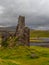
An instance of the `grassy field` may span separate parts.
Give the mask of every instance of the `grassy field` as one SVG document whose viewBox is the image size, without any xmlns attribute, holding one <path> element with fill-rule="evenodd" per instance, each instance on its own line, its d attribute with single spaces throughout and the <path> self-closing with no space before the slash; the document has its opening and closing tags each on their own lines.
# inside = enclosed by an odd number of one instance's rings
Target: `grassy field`
<svg viewBox="0 0 49 65">
<path fill-rule="evenodd" d="M 40 40 L 37 39 L 37 40 L 30 39 L 30 42 L 33 43 L 44 43 L 44 41 Z"/>
<path fill-rule="evenodd" d="M 12 49 L 8 48 L 0 48 L 0 65 L 49 65 L 49 48 L 38 47 L 36 46 L 31 46 L 30 48 L 21 46 L 22 47 L 10 48 Z M 34 57 L 33 55 L 34 53 Z"/>
<path fill-rule="evenodd" d="M 37 37 L 49 37 L 49 31 L 45 31 L 35 30 L 30 30 L 30 38 Z"/>
<path fill-rule="evenodd" d="M 49 48 L 40 47 L 36 46 L 25 47 L 23 46 L 18 46 L 20 47 L 10 48 L 5 48 L 1 47 L 0 50 L 0 65 L 49 65 Z M 39 37 L 49 37 L 49 31 L 36 31 L 32 30 L 31 32 L 30 30 L 30 38 Z M 37 43 L 38 41 L 41 42 L 40 40 L 36 40 Z M 34 39 L 33 41 L 35 41 Z M 1 39 L 0 38 L 0 40 L 1 40 Z M 32 40 L 31 39 L 31 41 L 32 41 Z"/>
<path fill-rule="evenodd" d="M 45 42 L 42 40 L 37 39 L 41 37 L 44 38 L 49 38 L 49 31 L 45 31 L 37 30 L 30 30 L 30 42 Z M 37 38 L 35 41 L 34 38 Z M 33 38 L 33 39 L 32 40 L 32 38 Z"/>
</svg>

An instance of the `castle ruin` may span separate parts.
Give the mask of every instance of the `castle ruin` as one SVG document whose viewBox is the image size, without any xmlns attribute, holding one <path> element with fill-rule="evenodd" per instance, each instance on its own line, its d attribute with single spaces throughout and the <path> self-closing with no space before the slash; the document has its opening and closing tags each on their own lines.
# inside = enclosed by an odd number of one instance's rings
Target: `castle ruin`
<svg viewBox="0 0 49 65">
<path fill-rule="evenodd" d="M 18 37 L 18 42 L 21 46 L 21 44 L 24 45 L 28 45 L 29 47 L 29 41 L 30 33 L 30 29 L 27 27 L 25 27 L 25 17 L 23 16 L 19 16 L 18 20 L 18 24 L 16 28 L 15 36 Z"/>
<path fill-rule="evenodd" d="M 29 28 L 25 26 L 25 17 L 23 16 L 19 16 L 18 21 L 18 23 L 16 27 L 16 30 L 13 36 L 11 33 L 11 36 L 8 32 L 4 32 L 4 34 L 2 34 L 2 39 L 3 43 L 8 40 L 8 38 L 12 37 L 11 38 L 12 41 L 9 43 L 8 47 L 9 45 L 9 47 L 22 45 L 23 46 L 29 46 L 30 42 L 29 43 L 30 38 L 29 40 L 30 36 L 30 29 Z M 16 42 L 15 39 L 13 39 L 13 37 L 16 38 Z M 12 43 L 11 44 L 11 42 L 12 42 Z"/>
</svg>

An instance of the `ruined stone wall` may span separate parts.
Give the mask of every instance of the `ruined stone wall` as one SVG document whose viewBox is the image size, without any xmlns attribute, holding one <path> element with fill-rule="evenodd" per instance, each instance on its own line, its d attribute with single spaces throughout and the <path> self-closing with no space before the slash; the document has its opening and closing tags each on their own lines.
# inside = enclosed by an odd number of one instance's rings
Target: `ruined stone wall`
<svg viewBox="0 0 49 65">
<path fill-rule="evenodd" d="M 20 29 L 23 29 L 25 26 L 25 17 L 23 16 L 19 16 L 18 21 L 18 25 Z"/>
<path fill-rule="evenodd" d="M 18 21 L 18 25 L 16 26 L 16 30 L 15 34 L 11 36 L 12 35 L 8 34 L 10 33 L 5 31 L 2 35 L 2 42 L 3 40 L 2 47 L 3 45 L 6 46 L 8 45 L 10 47 L 17 46 L 15 45 L 20 45 L 29 46 L 30 42 L 29 43 L 30 38 L 29 40 L 30 36 L 30 29 L 27 27 L 25 27 L 25 17 L 23 16 L 19 16 Z M 9 38 L 10 39 L 8 39 L 8 38 Z M 7 42 L 8 41 L 8 44 Z"/>
<path fill-rule="evenodd" d="M 30 30 L 27 26 L 26 28 L 25 26 L 24 33 L 25 45 L 29 46 L 30 44 Z"/>
<path fill-rule="evenodd" d="M 20 44 L 25 45 L 29 45 L 29 41 L 30 33 L 30 29 L 27 27 L 25 27 L 25 17 L 23 16 L 19 16 L 18 20 L 18 24 L 16 28 L 16 34 L 15 34 L 18 38 L 19 36 L 18 43 L 18 44 L 22 45 Z"/>
<path fill-rule="evenodd" d="M 5 31 L 3 32 L 2 33 L 2 42 L 1 46 L 3 46 L 7 47 L 8 45 L 7 41 L 10 36 L 9 32 Z"/>
<path fill-rule="evenodd" d="M 18 21 L 18 26 L 17 24 L 16 29 L 15 36 L 18 36 L 23 34 L 25 26 L 25 17 L 21 16 L 19 16 Z"/>
</svg>

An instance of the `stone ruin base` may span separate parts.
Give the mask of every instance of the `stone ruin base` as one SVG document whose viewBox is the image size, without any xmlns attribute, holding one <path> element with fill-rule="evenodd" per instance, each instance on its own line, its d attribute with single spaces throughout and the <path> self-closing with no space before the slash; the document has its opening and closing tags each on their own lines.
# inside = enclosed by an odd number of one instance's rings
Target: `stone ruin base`
<svg viewBox="0 0 49 65">
<path fill-rule="evenodd" d="M 29 40 L 30 36 L 30 29 L 27 27 L 25 27 L 25 17 L 23 16 L 19 16 L 18 21 L 18 25 L 16 27 L 16 31 L 14 35 L 11 34 L 11 35 L 7 32 L 4 32 L 4 34 L 2 34 L 2 41 L 4 42 L 8 40 L 9 38 L 10 40 L 11 41 L 7 41 L 9 42 L 8 45 L 10 47 L 22 45 L 20 46 L 30 46 L 30 38 Z M 11 36 L 11 39 L 10 38 Z"/>
</svg>

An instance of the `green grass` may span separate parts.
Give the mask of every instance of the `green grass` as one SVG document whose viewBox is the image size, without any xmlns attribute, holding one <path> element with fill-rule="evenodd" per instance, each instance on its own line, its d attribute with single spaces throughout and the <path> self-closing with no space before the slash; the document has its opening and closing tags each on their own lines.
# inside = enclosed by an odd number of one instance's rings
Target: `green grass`
<svg viewBox="0 0 49 65">
<path fill-rule="evenodd" d="M 12 48 L 0 48 L 0 65 L 49 65 L 49 48 L 38 47 L 36 46 L 32 46 L 29 48 L 30 47 L 18 46 L 20 47 Z M 33 57 L 30 55 L 34 54 L 38 57 Z"/>
<path fill-rule="evenodd" d="M 30 42 L 33 43 L 40 43 L 45 41 L 39 40 L 38 39 L 36 40 L 30 39 Z"/>
<path fill-rule="evenodd" d="M 30 30 L 30 38 L 35 37 L 49 37 L 49 31 L 45 31 L 35 30 Z"/>
<path fill-rule="evenodd" d="M 42 40 L 37 39 L 41 37 L 45 38 L 49 38 L 49 31 L 37 30 L 30 30 L 30 42 L 35 42 L 33 43 L 38 42 L 45 42 Z M 34 38 L 38 38 L 36 39 L 34 41 Z"/>
</svg>

